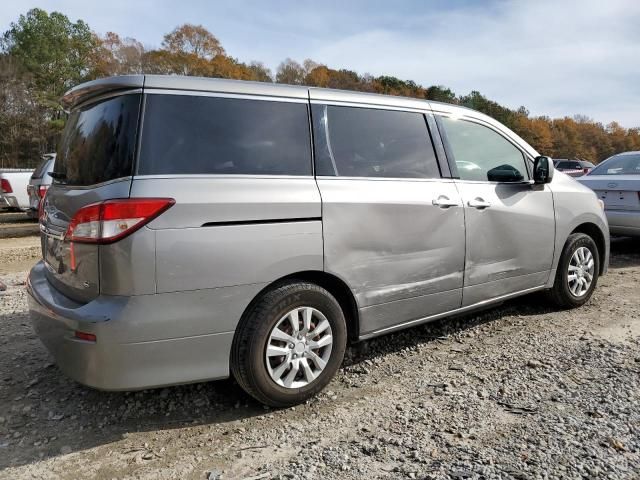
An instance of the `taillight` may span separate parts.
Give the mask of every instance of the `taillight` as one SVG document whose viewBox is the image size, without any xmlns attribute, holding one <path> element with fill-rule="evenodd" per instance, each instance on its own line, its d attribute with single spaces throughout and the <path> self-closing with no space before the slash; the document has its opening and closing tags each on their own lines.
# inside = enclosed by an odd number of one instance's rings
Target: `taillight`
<svg viewBox="0 0 640 480">
<path fill-rule="evenodd" d="M 133 198 L 113 200 L 87 205 L 76 212 L 68 227 L 65 238 L 73 242 L 82 243 L 94 243 L 103 244 L 115 242 L 132 233 L 163 213 L 175 203 L 175 199 L 161 198 Z"/>
<path fill-rule="evenodd" d="M 44 218 L 43 220 L 44 212 L 44 208 L 45 198 L 47 191 L 46 189 L 43 195 L 40 199 L 38 203 L 38 216 L 40 223 L 44 223 Z"/>
<path fill-rule="evenodd" d="M 591 170 L 591 168 L 586 167 L 583 169 L 583 173 L 585 174 L 588 174 Z"/>
<path fill-rule="evenodd" d="M 40 199 L 44 198 L 45 195 L 48 189 L 48 186 L 42 185 L 41 184 L 38 188 L 38 196 Z"/>
<path fill-rule="evenodd" d="M 13 193 L 13 191 L 10 183 L 8 179 L 0 179 L 0 189 L 2 193 Z"/>
<path fill-rule="evenodd" d="M 93 334 L 85 332 L 78 331 L 74 331 L 74 336 L 76 339 L 83 340 L 83 341 L 96 343 L 97 342 L 97 338 L 95 334 Z"/>
</svg>

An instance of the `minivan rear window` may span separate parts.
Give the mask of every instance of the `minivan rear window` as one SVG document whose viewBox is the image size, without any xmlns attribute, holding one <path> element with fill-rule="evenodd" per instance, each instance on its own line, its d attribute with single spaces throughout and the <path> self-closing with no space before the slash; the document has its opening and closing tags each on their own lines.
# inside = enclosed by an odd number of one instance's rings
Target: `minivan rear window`
<svg viewBox="0 0 640 480">
<path fill-rule="evenodd" d="M 137 128 L 141 98 L 141 94 L 124 94 L 74 110 L 70 114 L 58 149 L 53 174 L 54 182 L 68 185 L 81 186 L 93 185 L 132 175 L 135 151 Z"/>
<path fill-rule="evenodd" d="M 307 105 L 302 103 L 190 95 L 150 94 L 146 97 L 138 171 L 141 175 L 206 174 L 275 175 L 312 175 L 311 147 Z"/>
</svg>

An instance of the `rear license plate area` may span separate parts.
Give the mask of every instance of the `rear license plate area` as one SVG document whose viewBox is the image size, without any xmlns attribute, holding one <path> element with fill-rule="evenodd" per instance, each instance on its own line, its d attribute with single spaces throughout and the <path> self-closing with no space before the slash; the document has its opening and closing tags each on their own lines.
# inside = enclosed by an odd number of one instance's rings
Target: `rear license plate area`
<svg viewBox="0 0 640 480">
<path fill-rule="evenodd" d="M 606 206 L 617 207 L 638 208 L 640 205 L 640 199 L 638 192 L 628 191 L 600 191 L 598 194 L 599 198 L 603 200 Z"/>
</svg>

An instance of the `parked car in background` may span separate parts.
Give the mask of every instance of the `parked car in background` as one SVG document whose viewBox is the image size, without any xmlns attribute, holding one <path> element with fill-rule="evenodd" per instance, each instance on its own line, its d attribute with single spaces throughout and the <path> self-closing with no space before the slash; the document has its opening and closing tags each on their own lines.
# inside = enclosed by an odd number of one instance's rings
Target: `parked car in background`
<svg viewBox="0 0 640 480">
<path fill-rule="evenodd" d="M 586 176 L 581 177 L 578 181 L 592 189 L 605 204 L 605 211 L 611 233 L 615 235 L 626 236 L 640 236 L 640 151 L 632 151 L 615 155 L 602 162 Z"/>
<path fill-rule="evenodd" d="M 70 112 L 52 174 L 54 180 L 44 199 L 41 220 L 43 259 L 30 272 L 27 284 L 33 326 L 64 372 L 78 381 L 102 390 L 127 390 L 233 377 L 260 402 L 279 407 L 303 402 L 326 386 L 342 363 L 347 341 L 362 340 L 455 314 L 475 310 L 535 291 L 547 291 L 551 302 L 568 309 L 583 305 L 591 296 L 600 275 L 608 271 L 609 233 L 602 206 L 592 191 L 554 170 L 551 158 L 541 156 L 519 136 L 490 117 L 463 107 L 416 99 L 286 85 L 191 77 L 142 75 L 103 79 L 83 84 L 68 92 L 63 100 Z"/>
<path fill-rule="evenodd" d="M 4 169 L 0 171 L 0 208 L 15 210 L 27 211 L 30 205 L 27 190 L 27 186 L 33 170 L 21 169 Z"/>
<path fill-rule="evenodd" d="M 587 174 L 596 166 L 592 163 L 587 161 L 581 160 L 558 159 L 554 159 L 553 161 L 556 169 L 570 176 L 575 177 L 579 177 Z"/>
<path fill-rule="evenodd" d="M 42 160 L 31 176 L 27 189 L 29 197 L 30 207 L 27 213 L 30 218 L 37 218 L 39 209 L 40 203 L 52 181 L 52 177 L 48 174 L 53 171 L 53 169 L 56 156 L 55 152 L 49 154 L 43 155 Z"/>
</svg>

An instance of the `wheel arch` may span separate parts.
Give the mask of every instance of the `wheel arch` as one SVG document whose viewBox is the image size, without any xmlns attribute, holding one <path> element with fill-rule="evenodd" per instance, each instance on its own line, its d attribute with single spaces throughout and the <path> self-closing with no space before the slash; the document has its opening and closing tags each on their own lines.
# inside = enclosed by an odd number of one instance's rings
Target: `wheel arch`
<svg viewBox="0 0 640 480">
<path fill-rule="evenodd" d="M 358 340 L 360 329 L 360 321 L 359 310 L 356 299 L 351 290 L 345 282 L 338 277 L 327 272 L 314 270 L 309 270 L 289 274 L 271 282 L 258 292 L 244 310 L 241 319 L 248 313 L 258 299 L 267 292 L 286 282 L 295 281 L 303 281 L 315 284 L 325 289 L 334 296 L 339 303 L 345 317 L 348 339 L 349 342 L 354 342 Z"/>
<path fill-rule="evenodd" d="M 584 222 L 574 228 L 570 234 L 581 233 L 585 234 L 592 238 L 596 244 L 600 260 L 599 270 L 598 274 L 601 275 L 605 272 L 606 264 L 605 266 L 606 252 L 606 239 L 604 234 L 600 228 L 596 224 L 589 222 Z"/>
</svg>

